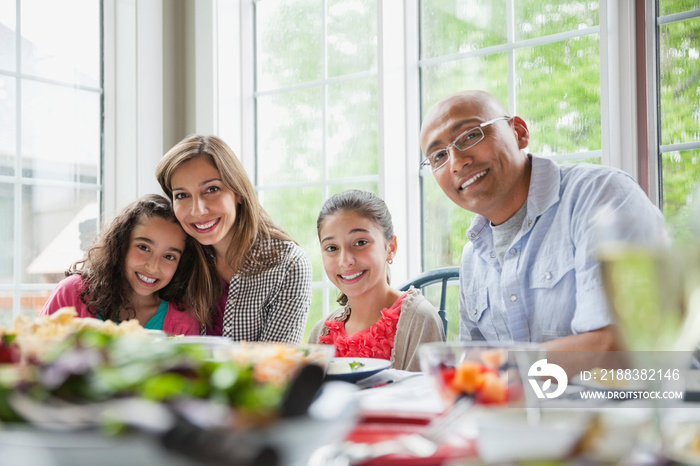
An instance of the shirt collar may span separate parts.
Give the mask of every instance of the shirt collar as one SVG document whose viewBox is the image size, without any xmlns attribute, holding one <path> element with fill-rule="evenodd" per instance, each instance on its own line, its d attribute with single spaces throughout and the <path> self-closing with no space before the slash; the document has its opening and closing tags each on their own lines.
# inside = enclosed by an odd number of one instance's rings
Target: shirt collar
<svg viewBox="0 0 700 466">
<path fill-rule="evenodd" d="M 528 154 L 532 165 L 528 195 L 527 200 L 527 222 L 528 230 L 533 224 L 535 219 L 541 215 L 550 207 L 558 202 L 560 197 L 559 193 L 561 184 L 560 169 L 558 164 L 550 159 L 535 156 Z M 476 239 L 490 223 L 486 218 L 477 213 L 467 232 L 468 239 L 472 241 Z"/>
</svg>

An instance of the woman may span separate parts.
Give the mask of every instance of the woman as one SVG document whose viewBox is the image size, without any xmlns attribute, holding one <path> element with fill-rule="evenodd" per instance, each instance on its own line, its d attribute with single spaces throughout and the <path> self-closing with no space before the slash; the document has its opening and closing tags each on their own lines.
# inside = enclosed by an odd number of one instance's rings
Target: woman
<svg viewBox="0 0 700 466">
<path fill-rule="evenodd" d="M 300 343 L 310 307 L 312 270 L 308 256 L 285 232 L 274 223 L 259 203 L 253 187 L 237 157 L 224 141 L 214 136 L 193 135 L 182 140 L 166 153 L 156 169 L 157 178 L 163 190 L 172 200 L 176 216 L 185 231 L 195 239 L 211 259 L 210 275 L 205 286 L 209 288 L 212 296 L 221 296 L 206 326 L 206 334 L 221 335 L 237 340 Z"/>
</svg>

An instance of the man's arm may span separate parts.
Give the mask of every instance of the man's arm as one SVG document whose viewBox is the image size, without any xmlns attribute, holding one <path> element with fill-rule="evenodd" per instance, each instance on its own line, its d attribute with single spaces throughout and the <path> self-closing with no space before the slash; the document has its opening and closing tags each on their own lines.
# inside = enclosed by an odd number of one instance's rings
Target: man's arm
<svg viewBox="0 0 700 466">
<path fill-rule="evenodd" d="M 584 370 L 591 370 L 598 367 L 626 367 L 623 353 L 609 353 L 611 352 L 621 351 L 623 347 L 615 326 L 610 325 L 600 329 L 551 340 L 542 344 L 547 354 L 547 361 L 561 366 L 570 377 L 579 373 Z"/>
<path fill-rule="evenodd" d="M 566 336 L 543 343 L 546 350 L 551 351 L 612 351 L 621 350 L 622 346 L 617 335 L 613 324 L 600 329 L 573 335 Z"/>
</svg>

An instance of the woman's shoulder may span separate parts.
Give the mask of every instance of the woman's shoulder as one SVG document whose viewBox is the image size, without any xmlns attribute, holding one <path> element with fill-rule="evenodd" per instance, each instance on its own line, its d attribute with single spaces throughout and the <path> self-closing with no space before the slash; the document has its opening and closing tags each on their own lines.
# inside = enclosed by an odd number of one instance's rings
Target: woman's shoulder
<svg viewBox="0 0 700 466">
<path fill-rule="evenodd" d="M 278 265 L 288 263 L 301 263 L 310 266 L 310 261 L 305 251 L 297 244 L 293 241 L 271 238 L 259 238 L 255 243 L 252 249 L 252 255 L 254 259 L 260 262 L 272 261 L 271 265 Z"/>
</svg>

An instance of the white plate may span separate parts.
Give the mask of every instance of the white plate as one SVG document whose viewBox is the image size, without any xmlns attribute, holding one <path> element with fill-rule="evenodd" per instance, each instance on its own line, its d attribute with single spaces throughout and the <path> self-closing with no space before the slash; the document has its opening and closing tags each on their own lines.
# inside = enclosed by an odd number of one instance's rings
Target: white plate
<svg viewBox="0 0 700 466">
<path fill-rule="evenodd" d="M 341 380 L 349 382 L 354 382 L 363 379 L 381 371 L 391 366 L 391 361 L 383 359 L 355 357 L 336 357 L 331 360 L 326 376 L 327 379 L 337 380 Z M 358 367 L 353 368 L 350 364 L 359 363 Z"/>
<path fill-rule="evenodd" d="M 199 344 L 209 346 L 230 346 L 234 343 L 231 339 L 221 336 L 208 336 L 186 335 L 181 336 L 176 336 L 168 339 L 169 342 L 175 344 Z"/>
</svg>

